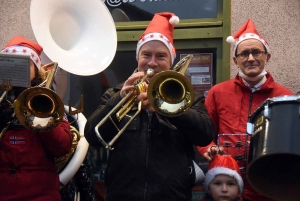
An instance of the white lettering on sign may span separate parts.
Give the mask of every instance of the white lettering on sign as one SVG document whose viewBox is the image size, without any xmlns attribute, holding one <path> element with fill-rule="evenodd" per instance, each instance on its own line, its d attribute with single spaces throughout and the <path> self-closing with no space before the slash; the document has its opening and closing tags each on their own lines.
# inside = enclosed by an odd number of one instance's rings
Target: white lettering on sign
<svg viewBox="0 0 300 201">
<path fill-rule="evenodd" d="M 188 69 L 189 73 L 198 73 L 209 72 L 209 67 L 189 67 Z"/>
<path fill-rule="evenodd" d="M 203 60 L 209 60 L 210 58 L 210 56 L 200 56 L 200 59 Z"/>
<path fill-rule="evenodd" d="M 211 75 L 195 75 L 191 76 L 191 81 L 192 85 L 199 85 L 206 84 L 210 84 L 211 81 L 210 76 Z"/>
<path fill-rule="evenodd" d="M 135 0 L 102 0 L 103 3 L 107 3 L 109 6 L 113 7 L 117 7 L 121 5 L 123 3 L 129 3 L 127 2 L 131 3 L 137 1 Z M 168 1 L 168 0 L 140 0 L 140 2 L 147 2 L 145 1 L 153 2 Z M 173 0 L 170 0 L 171 1 Z"/>
</svg>

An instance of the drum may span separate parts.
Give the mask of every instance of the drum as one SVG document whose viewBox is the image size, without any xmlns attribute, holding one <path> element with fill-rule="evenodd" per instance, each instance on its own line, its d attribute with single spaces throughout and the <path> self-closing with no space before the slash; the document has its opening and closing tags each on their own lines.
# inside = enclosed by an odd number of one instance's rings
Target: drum
<svg viewBox="0 0 300 201">
<path fill-rule="evenodd" d="M 250 117 L 250 122 L 247 126 L 247 131 L 252 134 L 248 159 L 248 163 L 246 175 L 249 182 L 257 191 L 267 196 L 276 200 L 286 200 L 293 201 L 299 200 L 300 184 L 300 100 L 300 96 L 282 96 L 268 99 L 256 109 Z"/>
</svg>

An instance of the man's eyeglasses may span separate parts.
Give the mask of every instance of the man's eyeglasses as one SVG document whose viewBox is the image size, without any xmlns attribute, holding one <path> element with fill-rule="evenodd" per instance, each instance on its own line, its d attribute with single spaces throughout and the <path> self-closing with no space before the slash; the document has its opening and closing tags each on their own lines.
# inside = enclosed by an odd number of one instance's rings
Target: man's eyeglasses
<svg viewBox="0 0 300 201">
<path fill-rule="evenodd" d="M 255 51 L 251 52 L 243 52 L 239 54 L 236 55 L 236 57 L 240 58 L 242 60 L 246 60 L 248 59 L 250 54 L 256 59 L 260 58 L 263 54 L 267 54 L 266 53 L 265 51 Z"/>
</svg>

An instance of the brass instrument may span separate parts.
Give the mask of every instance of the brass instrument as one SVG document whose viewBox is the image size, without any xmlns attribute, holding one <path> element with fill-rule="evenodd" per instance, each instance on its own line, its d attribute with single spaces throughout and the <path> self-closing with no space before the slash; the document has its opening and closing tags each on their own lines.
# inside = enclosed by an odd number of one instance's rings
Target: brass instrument
<svg viewBox="0 0 300 201">
<path fill-rule="evenodd" d="M 193 56 L 191 55 L 187 55 L 176 64 L 172 70 L 163 71 L 159 73 L 153 78 L 148 86 L 147 94 L 150 105 L 154 108 L 156 112 L 164 116 L 172 117 L 177 116 L 185 112 L 189 108 L 190 108 L 193 102 L 194 98 L 194 91 L 193 87 L 187 77 L 183 76 Z"/>
<path fill-rule="evenodd" d="M 17 98 L 13 103 L 14 109 L 15 114 L 20 123 L 25 127 L 36 132 L 43 132 L 48 131 L 52 129 L 58 125 L 61 121 L 63 117 L 64 113 L 64 105 L 60 97 L 52 90 L 50 88 L 58 66 L 57 62 L 52 62 L 48 64 L 41 67 L 46 70 L 48 66 L 53 66 L 52 70 L 46 71 L 47 75 L 46 79 L 40 85 L 35 87 L 31 87 L 23 91 Z"/>
<path fill-rule="evenodd" d="M 70 125 L 70 129 L 72 137 L 72 146 L 71 151 L 67 154 L 61 157 L 55 159 L 54 164 L 55 162 L 55 166 L 58 172 L 60 172 L 65 168 L 67 164 L 66 162 L 70 160 L 76 150 L 77 147 L 80 139 L 80 134 L 79 132 L 74 126 Z"/>
<path fill-rule="evenodd" d="M 112 61 L 115 55 L 117 47 L 117 34 L 114 21 L 108 9 L 103 1 L 95 0 L 84 1 L 76 0 L 69 1 L 53 0 L 49 1 L 31 0 L 30 9 L 30 19 L 33 32 L 37 42 L 41 45 L 46 56 L 52 61 L 58 61 L 59 67 L 67 72 L 81 76 L 94 75 L 106 69 Z M 43 114 L 51 114 L 53 120 L 57 122 L 61 117 L 62 112 L 68 113 L 76 119 L 79 126 L 80 139 L 77 145 L 72 150 L 74 151 L 69 158 L 63 162 L 68 165 L 60 169 L 59 180 L 62 185 L 66 185 L 75 174 L 81 165 L 86 155 L 89 145 L 84 136 L 84 130 L 86 119 L 82 113 L 82 109 L 72 110 L 69 101 L 69 105 L 62 106 L 58 98 L 46 89 L 38 89 L 42 92 L 39 97 L 34 95 L 34 91 L 24 94 L 22 102 L 32 94 L 33 101 L 40 99 L 46 99 L 48 104 L 53 106 L 48 108 L 43 105 L 29 104 L 36 108 L 35 111 L 41 111 L 35 113 L 36 117 Z M 82 97 L 81 95 L 81 103 L 80 107 L 83 108 Z M 25 120 L 24 116 L 20 114 L 21 118 Z M 28 120 L 31 116 L 26 115 Z M 54 105 L 57 109 L 55 111 Z M 21 105 L 25 106 L 25 103 Z"/>
<path fill-rule="evenodd" d="M 112 150 L 114 150 L 112 146 L 114 143 L 124 131 L 134 118 L 140 113 L 141 109 L 141 100 L 138 104 L 138 109 L 133 116 L 129 116 L 130 118 L 126 124 L 121 129 L 117 126 L 112 117 L 114 113 L 116 117 L 119 122 L 123 119 L 132 108 L 135 104 L 135 100 L 138 95 L 143 92 L 147 92 L 144 84 L 145 80 L 150 76 L 154 74 L 152 69 L 148 69 L 147 73 L 143 78 L 136 81 L 134 90 L 130 91 L 101 121 L 95 126 L 95 130 L 96 134 L 105 148 Z M 102 137 L 99 132 L 99 127 L 105 123 L 107 119 L 110 119 L 111 121 L 118 131 L 117 135 L 108 143 L 106 143 Z"/>
<path fill-rule="evenodd" d="M 194 98 L 194 93 L 193 88 L 189 80 L 183 75 L 187 68 L 192 58 L 192 55 L 187 55 L 174 66 L 174 70 L 169 70 L 161 72 L 155 75 L 151 80 L 148 86 L 147 93 L 148 99 L 151 105 L 155 110 L 157 112 L 165 116 L 177 116 L 181 114 L 187 110 L 192 105 Z M 130 92 L 95 126 L 95 131 L 97 136 L 106 149 L 114 150 L 112 146 L 128 126 L 133 119 L 140 113 L 141 109 L 141 102 L 138 103 L 138 109 L 136 113 L 132 116 L 126 114 L 131 110 L 135 103 L 136 96 L 142 92 L 147 92 L 144 88 L 144 82 L 148 76 L 152 74 L 153 69 L 148 69 L 147 74 L 135 85 L 135 90 Z M 118 131 L 114 138 L 107 144 L 102 137 L 99 132 L 99 127 L 105 123 L 109 118 Z M 113 113 L 119 122 L 127 115 L 130 119 L 125 124 L 122 128 L 118 128 L 112 117 Z"/>
</svg>

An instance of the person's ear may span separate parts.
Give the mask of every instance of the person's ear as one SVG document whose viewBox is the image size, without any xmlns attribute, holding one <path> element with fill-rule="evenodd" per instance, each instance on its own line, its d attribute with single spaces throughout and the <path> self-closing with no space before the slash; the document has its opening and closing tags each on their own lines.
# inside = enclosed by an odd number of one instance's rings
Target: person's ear
<svg viewBox="0 0 300 201">
<path fill-rule="evenodd" d="M 232 58 L 236 66 L 237 64 L 237 58 L 235 56 Z"/>
<path fill-rule="evenodd" d="M 266 65 L 267 63 L 270 59 L 271 58 L 271 54 L 269 53 L 268 52 L 266 59 Z"/>
</svg>

